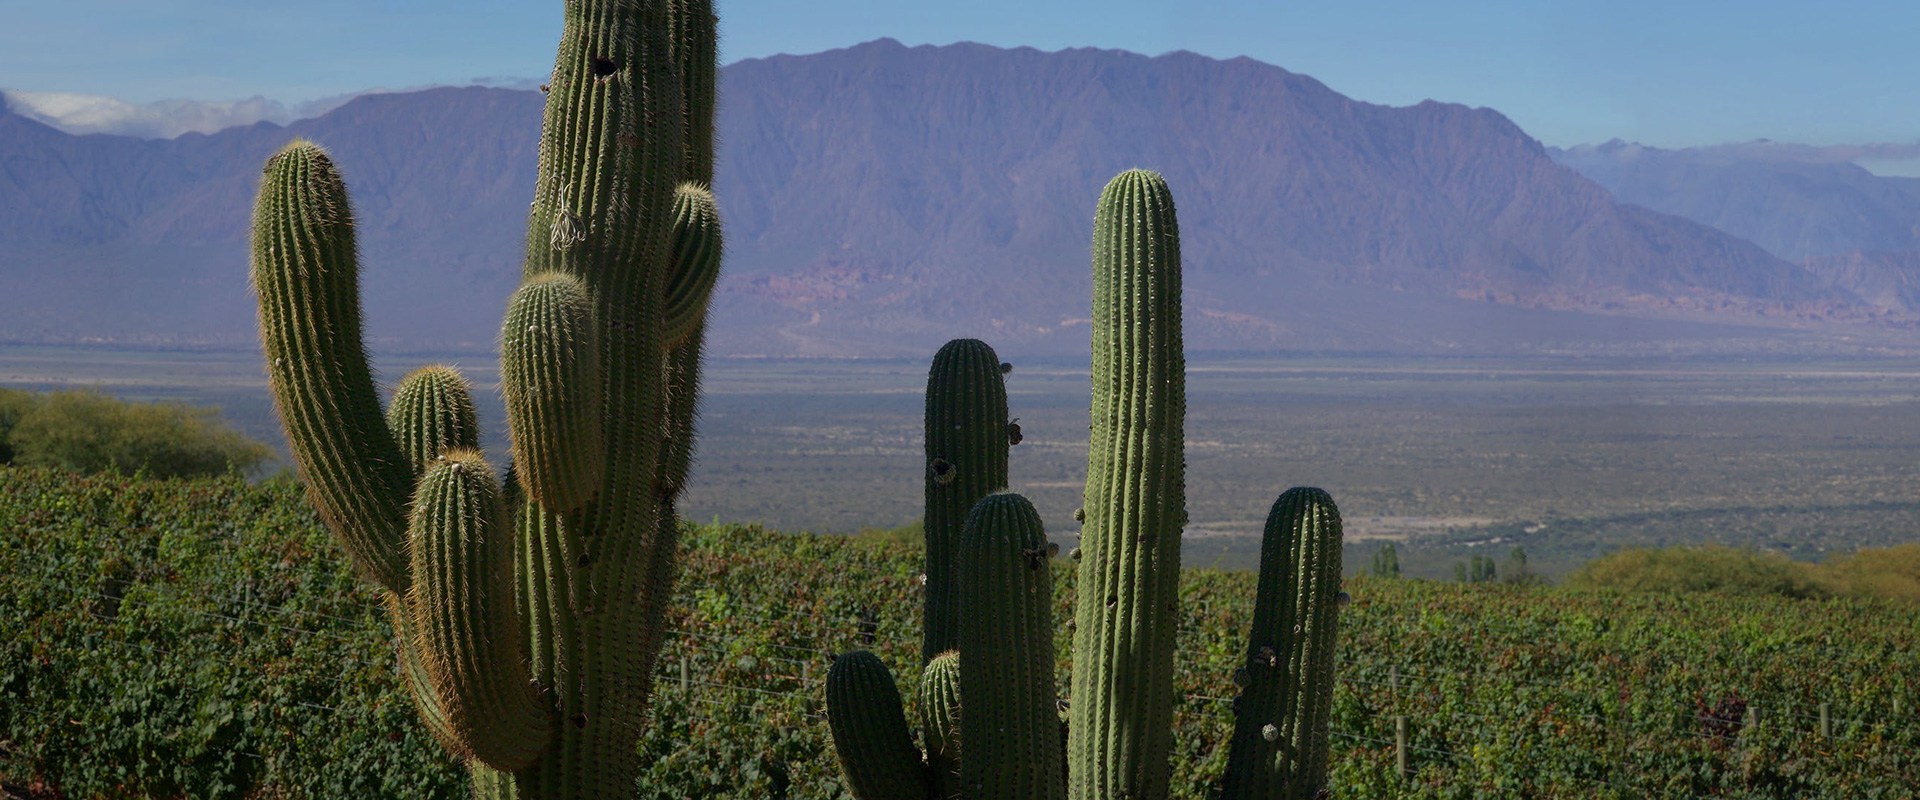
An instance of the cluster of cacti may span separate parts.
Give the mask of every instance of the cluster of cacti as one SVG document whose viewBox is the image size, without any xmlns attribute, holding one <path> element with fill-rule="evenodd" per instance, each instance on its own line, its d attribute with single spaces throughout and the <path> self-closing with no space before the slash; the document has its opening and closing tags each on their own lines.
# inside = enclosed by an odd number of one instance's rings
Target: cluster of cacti
<svg viewBox="0 0 1920 800">
<path fill-rule="evenodd" d="M 614 797 L 632 795 L 641 766 L 637 749 L 671 590 L 676 524 L 673 507 L 688 468 L 705 310 L 719 267 L 719 229 L 711 193 L 715 20 L 708 0 L 566 0 L 564 31 L 548 91 L 522 284 L 509 303 L 501 339 L 501 378 L 513 446 L 506 487 L 479 452 L 469 384 L 449 367 L 428 367 L 404 377 L 384 418 L 362 341 L 354 228 L 345 185 L 328 155 L 316 145 L 297 141 L 268 160 L 254 215 L 253 272 L 272 393 L 311 499 L 359 572 L 386 590 L 401 667 L 423 720 L 449 752 L 469 762 L 477 795 L 489 797 Z"/>
<path fill-rule="evenodd" d="M 1184 483 L 1184 377 L 1178 231 L 1171 194 L 1158 174 L 1132 170 L 1112 180 L 1101 197 L 1095 223 L 1092 426 L 1079 558 L 1070 703 L 1064 742 L 1053 671 L 1050 546 L 1031 503 L 1004 489 L 1008 443 L 1019 437 L 1007 414 L 1002 372 L 990 347 L 973 339 L 950 342 L 935 358 L 927 389 L 926 623 L 919 703 L 925 752 L 913 746 L 899 692 L 880 659 L 864 651 L 839 657 L 828 675 L 828 715 L 848 785 L 859 800 L 1152 799 L 1169 796 L 1181 530 L 1186 522 Z M 1255 614 L 1244 666 L 1233 676 L 1241 689 L 1222 794 L 1231 798 L 1312 798 L 1325 782 L 1337 607 L 1341 604 L 1341 525 L 1331 497 L 1317 489 L 1295 488 L 1279 496 L 1266 522 Z"/>
</svg>

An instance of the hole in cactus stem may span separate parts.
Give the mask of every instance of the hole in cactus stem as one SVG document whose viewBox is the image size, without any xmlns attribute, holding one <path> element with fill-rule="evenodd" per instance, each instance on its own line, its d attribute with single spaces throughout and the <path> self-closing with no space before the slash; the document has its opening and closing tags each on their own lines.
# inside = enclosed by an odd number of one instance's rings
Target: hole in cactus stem
<svg viewBox="0 0 1920 800">
<path fill-rule="evenodd" d="M 935 458 L 930 465 L 930 471 L 936 483 L 943 485 L 951 483 L 955 476 L 955 471 L 952 465 L 943 458 Z"/>
<path fill-rule="evenodd" d="M 592 70 L 594 77 L 602 79 L 609 78 L 618 71 L 618 66 L 612 59 L 601 57 L 595 59 L 592 63 Z"/>
<path fill-rule="evenodd" d="M 572 724 L 577 728 L 585 728 L 587 721 L 587 716 L 584 712 L 573 716 L 571 719 Z"/>
<path fill-rule="evenodd" d="M 1114 608 L 1117 604 L 1117 595 L 1111 595 L 1107 598 L 1106 607 L 1110 609 Z"/>
</svg>

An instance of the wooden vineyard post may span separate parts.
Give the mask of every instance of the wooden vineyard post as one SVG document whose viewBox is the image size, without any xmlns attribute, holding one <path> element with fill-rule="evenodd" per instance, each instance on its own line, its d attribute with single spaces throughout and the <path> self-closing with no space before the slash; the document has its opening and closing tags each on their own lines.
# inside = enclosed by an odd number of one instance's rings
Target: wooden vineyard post
<svg viewBox="0 0 1920 800">
<path fill-rule="evenodd" d="M 1395 716 L 1395 748 L 1396 772 L 1400 778 L 1405 779 L 1409 773 L 1408 747 L 1406 718 L 1402 716 Z"/>
</svg>

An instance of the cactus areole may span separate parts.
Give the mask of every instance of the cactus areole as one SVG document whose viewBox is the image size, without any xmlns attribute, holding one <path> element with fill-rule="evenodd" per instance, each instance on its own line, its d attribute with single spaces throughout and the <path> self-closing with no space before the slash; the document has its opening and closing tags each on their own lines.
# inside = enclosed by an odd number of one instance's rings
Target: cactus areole
<svg viewBox="0 0 1920 800">
<path fill-rule="evenodd" d="M 478 451 L 468 383 L 448 367 L 423 368 L 403 381 L 390 413 L 382 414 L 362 336 L 353 217 L 342 173 L 319 145 L 297 140 L 268 160 L 254 213 L 252 273 L 272 394 L 310 498 L 360 574 L 385 589 L 397 634 L 398 660 L 423 722 L 448 751 L 471 766 L 476 796 L 495 798 L 632 797 L 642 765 L 637 751 L 673 578 L 675 503 L 690 455 L 700 342 L 720 254 L 719 223 L 711 192 L 714 32 L 712 3 L 699 0 L 566 0 L 562 37 L 548 89 L 522 286 L 507 306 L 501 375 L 513 445 L 506 487 Z"/>
</svg>

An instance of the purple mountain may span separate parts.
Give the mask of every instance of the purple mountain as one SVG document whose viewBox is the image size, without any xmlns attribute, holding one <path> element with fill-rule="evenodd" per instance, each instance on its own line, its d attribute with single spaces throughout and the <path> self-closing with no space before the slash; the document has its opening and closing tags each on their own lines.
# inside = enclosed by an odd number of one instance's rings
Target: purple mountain
<svg viewBox="0 0 1920 800">
<path fill-rule="evenodd" d="M 1092 205 L 1107 177 L 1132 166 L 1163 171 L 1176 192 L 1187 264 L 1189 342 L 1210 349 L 1532 349 L 1570 338 L 1602 341 L 1734 335 L 1848 324 L 1874 312 L 1855 295 L 1744 240 L 1695 222 L 1618 202 L 1494 111 L 1433 102 L 1402 109 L 1351 101 L 1310 78 L 1243 58 L 1222 61 L 1182 52 L 1151 58 L 1118 51 L 1002 49 L 970 44 L 910 48 L 887 39 L 829 53 L 747 60 L 723 69 L 719 186 L 730 244 L 713 337 L 717 353 L 788 355 L 924 355 L 952 336 L 982 336 L 1015 353 L 1084 351 Z M 108 136 L 71 136 L 0 110 L 0 340 L 245 344 L 254 338 L 245 242 L 254 183 L 264 157 L 293 137 L 324 143 L 344 164 L 361 226 L 369 325 L 380 347 L 489 347 L 518 272 L 542 100 L 538 93 L 469 88 L 361 97 L 317 119 L 154 141 Z"/>
</svg>

